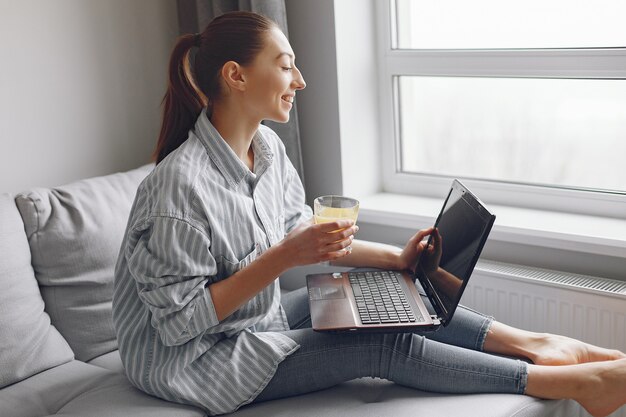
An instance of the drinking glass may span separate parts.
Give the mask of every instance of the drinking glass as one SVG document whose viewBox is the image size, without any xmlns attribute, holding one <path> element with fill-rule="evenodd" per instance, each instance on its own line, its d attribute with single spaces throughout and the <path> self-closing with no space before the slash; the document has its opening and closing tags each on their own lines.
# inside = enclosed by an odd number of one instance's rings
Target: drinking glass
<svg viewBox="0 0 626 417">
<path fill-rule="evenodd" d="M 353 198 L 343 196 L 331 195 L 317 197 L 314 201 L 314 219 L 316 224 L 325 223 L 343 219 L 352 219 L 356 225 L 359 208 L 359 201 Z M 345 248 L 347 251 L 351 251 L 351 247 L 349 246 Z"/>
</svg>

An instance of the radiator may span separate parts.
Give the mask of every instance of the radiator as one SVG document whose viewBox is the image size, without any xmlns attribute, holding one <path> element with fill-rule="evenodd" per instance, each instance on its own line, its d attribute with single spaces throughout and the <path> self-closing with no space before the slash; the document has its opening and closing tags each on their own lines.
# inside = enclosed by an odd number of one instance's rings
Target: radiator
<svg viewBox="0 0 626 417">
<path fill-rule="evenodd" d="M 593 344 L 626 352 L 626 282 L 595 277 L 483 260 L 478 263 L 461 301 L 464 305 L 495 317 L 498 321 L 532 331 L 556 333 L 576 338 Z M 572 416 L 590 416 L 584 410 L 576 405 L 572 410 Z M 611 415 L 611 417 L 626 417 L 626 406 Z"/>
</svg>

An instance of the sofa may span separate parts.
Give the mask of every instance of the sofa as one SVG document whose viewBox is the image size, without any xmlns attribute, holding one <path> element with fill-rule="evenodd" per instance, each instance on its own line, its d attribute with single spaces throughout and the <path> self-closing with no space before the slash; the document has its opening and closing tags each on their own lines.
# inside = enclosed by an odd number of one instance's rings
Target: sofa
<svg viewBox="0 0 626 417">
<path fill-rule="evenodd" d="M 111 315 L 113 269 L 136 188 L 153 167 L 149 165 L 126 172 L 87 179 L 54 188 L 37 188 L 14 195 L 0 194 L 0 369 L 0 416 L 9 417 L 54 415 L 77 416 L 204 416 L 203 410 L 162 400 L 148 395 L 133 387 L 125 376 L 118 351 Z M 427 416 L 431 417 L 466 416 L 577 416 L 580 408 L 571 401 L 545 401 L 519 395 L 446 395 L 416 391 L 381 379 L 362 378 L 322 391 L 296 397 L 244 406 L 232 416 Z"/>
</svg>

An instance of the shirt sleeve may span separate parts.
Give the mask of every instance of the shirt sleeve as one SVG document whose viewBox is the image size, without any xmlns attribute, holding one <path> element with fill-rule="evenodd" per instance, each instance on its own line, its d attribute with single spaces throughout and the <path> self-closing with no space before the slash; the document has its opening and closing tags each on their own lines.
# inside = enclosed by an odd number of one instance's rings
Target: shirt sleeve
<svg viewBox="0 0 626 417">
<path fill-rule="evenodd" d="M 183 220 L 169 217 L 153 217 L 148 223 L 136 236 L 137 242 L 128 258 L 128 267 L 137 284 L 139 297 L 152 313 L 151 324 L 158 332 L 163 344 L 170 346 L 183 344 L 219 323 L 209 289 L 205 287 L 209 276 L 215 275 L 217 271 L 216 263 L 209 250 L 210 242 L 207 234 Z"/>
<path fill-rule="evenodd" d="M 305 194 L 303 185 L 297 172 L 289 160 L 287 158 L 287 170 L 284 193 L 285 199 L 285 234 L 287 234 L 297 226 L 313 217 L 313 213 L 311 209 L 305 202 Z"/>
</svg>

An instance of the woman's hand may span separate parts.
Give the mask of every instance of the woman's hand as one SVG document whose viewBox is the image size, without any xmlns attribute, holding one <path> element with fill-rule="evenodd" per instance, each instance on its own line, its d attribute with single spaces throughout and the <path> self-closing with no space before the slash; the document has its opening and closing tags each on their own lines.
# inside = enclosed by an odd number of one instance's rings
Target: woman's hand
<svg viewBox="0 0 626 417">
<path fill-rule="evenodd" d="M 318 263 L 324 261 L 332 261 L 343 257 L 351 253 L 344 249 L 352 243 L 354 234 L 358 229 L 352 220 L 339 220 L 327 223 L 315 224 L 311 220 L 300 225 L 294 229 L 279 243 L 282 247 L 285 258 L 289 268 Z"/>
<path fill-rule="evenodd" d="M 425 253 L 422 254 L 422 261 L 423 269 L 428 273 L 433 273 L 438 271 L 442 255 L 442 238 L 437 228 L 430 234 L 432 239 L 428 247 L 425 246 L 429 243 L 422 241 L 420 243 L 421 251 Z"/>
<path fill-rule="evenodd" d="M 425 249 L 427 251 L 422 255 L 426 258 L 423 260 L 425 269 L 430 270 L 436 270 L 439 266 L 442 253 L 442 239 L 437 229 L 431 227 L 427 229 L 421 230 L 414 235 L 408 242 L 399 257 L 399 269 L 405 269 L 414 272 L 420 256 Z M 423 240 L 432 234 L 432 241 L 428 248 L 426 248 L 427 242 Z"/>
</svg>

